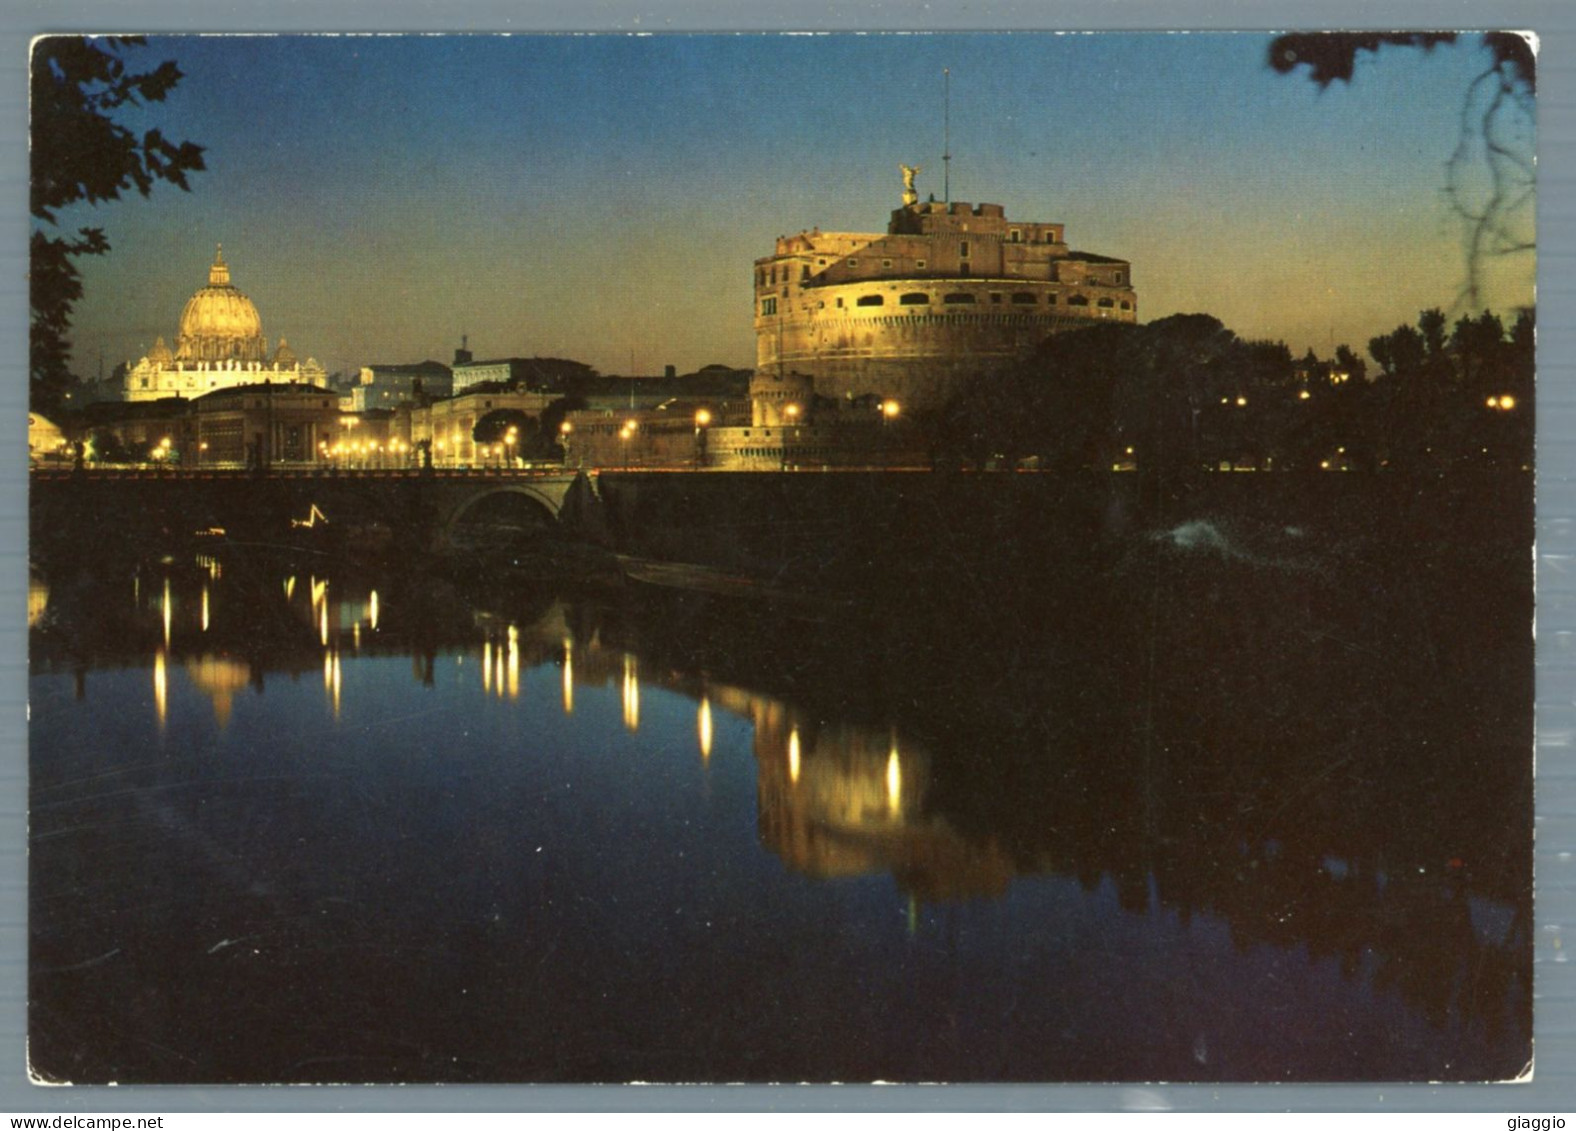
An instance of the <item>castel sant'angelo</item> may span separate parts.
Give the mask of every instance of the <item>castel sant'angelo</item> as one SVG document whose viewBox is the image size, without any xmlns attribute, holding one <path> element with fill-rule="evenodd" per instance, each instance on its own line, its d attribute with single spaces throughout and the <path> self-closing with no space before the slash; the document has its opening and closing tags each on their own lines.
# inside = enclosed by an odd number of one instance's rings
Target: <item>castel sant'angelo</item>
<svg viewBox="0 0 1576 1131">
<path fill-rule="evenodd" d="M 1033 351 L 1048 335 L 1102 319 L 1135 322 L 1137 302 L 1128 261 L 1069 249 L 1061 223 L 1012 221 L 1000 204 L 920 201 L 913 185 L 918 169 L 904 166 L 903 206 L 893 211 L 886 234 L 809 231 L 777 239 L 774 254 L 755 261 L 755 321 L 758 371 L 773 375 L 803 374 L 813 379 L 815 393 L 838 398 L 869 395 L 895 398 L 908 409 L 939 408 L 966 380 Z"/>
</svg>

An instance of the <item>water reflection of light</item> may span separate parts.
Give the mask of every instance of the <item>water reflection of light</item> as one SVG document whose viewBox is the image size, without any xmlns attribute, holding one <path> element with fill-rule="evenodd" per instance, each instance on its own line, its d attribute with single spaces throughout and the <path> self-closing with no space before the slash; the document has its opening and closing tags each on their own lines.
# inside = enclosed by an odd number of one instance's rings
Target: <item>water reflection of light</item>
<svg viewBox="0 0 1576 1131">
<path fill-rule="evenodd" d="M 352 625 L 353 650 L 359 653 L 361 644 L 361 626 L 359 620 Z"/>
<path fill-rule="evenodd" d="M 293 575 L 286 579 L 284 583 L 284 592 L 288 602 L 293 596 L 296 580 L 295 576 Z"/>
<path fill-rule="evenodd" d="M 321 643 L 324 647 L 328 646 L 329 638 L 328 606 L 326 600 L 320 607 L 320 639 Z"/>
<path fill-rule="evenodd" d="M 482 672 L 484 691 L 490 693 L 492 689 L 493 650 L 490 639 L 483 642 Z"/>
<path fill-rule="evenodd" d="M 788 758 L 790 782 L 795 784 L 799 781 L 801 768 L 801 747 L 798 729 L 795 725 L 790 732 L 788 743 Z"/>
<path fill-rule="evenodd" d="M 704 761 L 709 758 L 711 752 L 713 736 L 713 722 L 710 702 L 708 697 L 702 696 L 699 704 L 697 721 L 700 752 Z"/>
<path fill-rule="evenodd" d="M 155 704 L 158 723 L 161 730 L 165 727 L 168 711 L 166 658 L 164 649 L 160 649 L 155 656 L 153 677 Z"/>
<path fill-rule="evenodd" d="M 186 659 L 185 668 L 190 681 L 209 696 L 212 701 L 216 720 L 221 728 L 227 725 L 231 713 L 234 693 L 246 686 L 250 678 L 250 667 L 246 663 L 214 655 Z"/>
<path fill-rule="evenodd" d="M 378 629 L 379 613 L 379 598 L 376 590 L 372 590 L 369 597 L 368 612 L 369 627 L 374 630 Z"/>
<path fill-rule="evenodd" d="M 327 583 L 326 579 L 321 581 L 314 577 L 309 579 L 312 606 L 315 608 L 325 600 L 326 595 Z"/>
<path fill-rule="evenodd" d="M 519 668 L 520 664 L 519 637 L 518 628 L 512 623 L 508 629 L 508 645 L 506 670 L 508 685 L 508 696 L 512 699 L 517 698 L 519 693 Z"/>
<path fill-rule="evenodd" d="M 494 652 L 495 673 L 494 678 L 495 693 L 501 698 L 505 695 L 506 688 L 505 679 L 505 662 L 506 650 L 501 644 Z"/>
<path fill-rule="evenodd" d="M 623 715 L 624 726 L 631 731 L 637 730 L 639 725 L 639 694 L 638 667 L 636 657 L 630 653 L 625 653 L 623 662 L 624 668 L 622 693 Z"/>
<path fill-rule="evenodd" d="M 574 709 L 573 682 L 573 671 L 572 638 L 565 637 L 563 644 L 562 690 L 563 710 L 566 715 L 572 714 Z"/>
<path fill-rule="evenodd" d="M 201 600 L 201 631 L 207 632 L 210 625 L 209 600 L 209 589 L 207 584 L 205 583 L 202 589 Z"/>
<path fill-rule="evenodd" d="M 166 577 L 163 583 L 161 606 L 163 629 L 163 639 L 165 647 L 168 648 L 171 642 L 172 608 L 169 581 Z"/>
<path fill-rule="evenodd" d="M 325 690 L 329 697 L 334 718 L 338 720 L 340 713 L 342 674 L 341 662 L 338 652 L 330 651 L 324 653 L 324 682 Z"/>
<path fill-rule="evenodd" d="M 899 753 L 894 735 L 886 767 L 886 782 L 888 810 L 894 816 L 899 814 L 901 809 L 901 796 L 902 778 Z"/>
<path fill-rule="evenodd" d="M 48 605 L 49 593 L 49 587 L 43 579 L 31 575 L 29 579 L 28 602 L 28 626 L 33 628 L 42 617 Z"/>
</svg>

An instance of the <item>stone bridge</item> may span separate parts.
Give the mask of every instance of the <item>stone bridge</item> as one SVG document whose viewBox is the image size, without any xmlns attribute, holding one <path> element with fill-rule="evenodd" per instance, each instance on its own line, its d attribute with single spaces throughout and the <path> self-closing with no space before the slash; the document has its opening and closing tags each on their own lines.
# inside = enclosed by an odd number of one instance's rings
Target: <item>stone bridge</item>
<svg viewBox="0 0 1576 1131">
<path fill-rule="evenodd" d="M 320 525 L 360 531 L 384 527 L 392 534 L 430 548 L 461 541 L 466 530 L 489 527 L 528 531 L 557 525 L 577 491 L 588 498 L 595 490 L 584 474 L 559 471 L 268 471 L 125 470 L 34 471 L 31 477 L 31 518 L 34 541 L 66 533 L 85 538 L 105 528 L 184 533 L 222 527 L 232 538 L 274 539 L 286 533 Z"/>
</svg>

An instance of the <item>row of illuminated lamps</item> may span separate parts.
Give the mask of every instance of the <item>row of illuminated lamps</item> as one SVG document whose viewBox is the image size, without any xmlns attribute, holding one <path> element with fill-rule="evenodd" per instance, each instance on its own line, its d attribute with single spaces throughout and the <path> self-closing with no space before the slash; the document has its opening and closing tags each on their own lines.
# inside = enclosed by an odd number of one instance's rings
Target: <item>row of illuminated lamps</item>
<svg viewBox="0 0 1576 1131">
<path fill-rule="evenodd" d="M 1516 398 L 1508 394 L 1487 397 L 1486 404 L 1488 408 L 1503 411 L 1513 410 L 1517 404 Z M 1222 405 L 1234 404 L 1239 407 L 1244 407 L 1249 403 L 1245 396 L 1239 395 L 1234 398 L 1228 396 L 1220 399 Z M 1308 389 L 1301 389 L 1298 394 L 1298 400 L 1307 401 L 1312 397 Z"/>
<path fill-rule="evenodd" d="M 879 407 L 881 414 L 888 419 L 894 418 L 900 414 L 900 406 L 896 400 L 884 400 Z M 709 426 L 714 418 L 708 409 L 703 408 L 696 411 L 694 418 L 696 427 L 701 428 Z M 637 419 L 629 418 L 622 427 L 619 434 L 621 439 L 630 439 L 639 428 Z M 784 407 L 783 411 L 790 423 L 796 421 L 802 410 L 798 404 L 789 404 Z M 559 426 L 559 433 L 567 438 L 574 430 L 572 422 L 565 420 Z M 515 429 L 511 428 L 511 437 Z"/>
<path fill-rule="evenodd" d="M 324 456 L 359 455 L 375 455 L 381 450 L 389 454 L 400 455 L 411 452 L 411 444 L 403 440 L 397 438 L 389 440 L 382 448 L 376 440 L 356 441 L 350 443 L 336 442 L 331 445 L 326 441 L 320 441 L 318 445 L 319 452 Z"/>
</svg>

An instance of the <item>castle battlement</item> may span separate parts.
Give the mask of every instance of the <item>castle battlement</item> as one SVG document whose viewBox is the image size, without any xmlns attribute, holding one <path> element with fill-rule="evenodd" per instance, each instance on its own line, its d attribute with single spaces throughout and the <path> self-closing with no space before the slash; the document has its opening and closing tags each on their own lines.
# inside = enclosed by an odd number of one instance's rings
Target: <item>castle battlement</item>
<svg viewBox="0 0 1576 1131">
<path fill-rule="evenodd" d="M 1068 248 L 1062 223 L 1011 220 L 1000 203 L 918 201 L 907 176 L 906 204 L 892 212 L 886 233 L 808 231 L 776 239 L 774 253 L 754 261 L 757 368 L 764 372 L 794 371 L 812 376 L 816 392 L 824 396 L 871 395 L 894 398 L 915 408 L 934 407 L 955 393 L 961 381 L 1031 353 L 1047 336 L 1101 320 L 1136 322 L 1137 302 L 1129 261 Z"/>
</svg>

